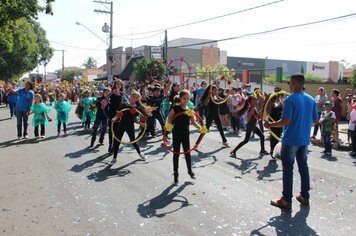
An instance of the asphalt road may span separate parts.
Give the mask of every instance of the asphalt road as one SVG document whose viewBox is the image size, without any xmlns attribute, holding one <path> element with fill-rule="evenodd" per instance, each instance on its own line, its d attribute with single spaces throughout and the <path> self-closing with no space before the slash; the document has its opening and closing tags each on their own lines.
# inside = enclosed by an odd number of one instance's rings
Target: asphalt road
<svg viewBox="0 0 356 236">
<path fill-rule="evenodd" d="M 118 156 L 118 162 L 110 168 L 108 164 L 112 158 L 107 154 L 107 144 L 89 149 L 90 132 L 84 132 L 72 109 L 69 130 L 70 136 L 57 138 L 54 123 L 50 123 L 46 132 L 47 137 L 39 141 L 33 139 L 33 128 L 29 127 L 30 140 L 16 140 L 16 119 L 7 119 L 10 111 L 2 107 L 0 113 L 0 235 L 7 235 L 350 235 L 355 234 L 356 210 L 356 160 L 349 157 L 346 152 L 334 151 L 331 158 L 320 157 L 320 147 L 310 146 L 309 161 L 311 177 L 311 207 L 301 206 L 294 198 L 292 211 L 283 211 L 269 205 L 270 199 L 281 196 L 281 162 L 270 161 L 270 156 L 259 157 L 259 140 L 252 141 L 237 152 L 238 159 L 228 158 L 229 148 L 222 148 L 220 136 L 214 128 L 204 138 L 197 152 L 192 152 L 195 172 L 197 179 L 192 180 L 187 173 L 184 158 L 180 158 L 180 183 L 177 187 L 172 184 L 172 155 L 161 144 L 161 137 L 138 142 L 147 157 L 147 162 L 142 162 L 134 149 L 129 145 L 123 145 Z M 295 166 L 294 194 L 298 194 L 300 184 L 299 175 Z M 228 135 L 230 145 L 236 145 L 242 138 Z M 191 135 L 192 143 L 196 135 Z M 270 143 L 266 142 L 267 151 Z"/>
</svg>

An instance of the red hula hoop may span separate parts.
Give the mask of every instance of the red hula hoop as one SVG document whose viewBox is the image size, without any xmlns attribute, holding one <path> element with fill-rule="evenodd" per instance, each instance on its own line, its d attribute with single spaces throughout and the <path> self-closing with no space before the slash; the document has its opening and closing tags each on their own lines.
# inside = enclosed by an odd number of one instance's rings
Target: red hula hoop
<svg viewBox="0 0 356 236">
<path fill-rule="evenodd" d="M 186 151 L 180 152 L 175 152 L 171 146 L 167 145 L 167 133 L 169 133 L 165 130 L 163 134 L 163 144 L 166 149 L 171 152 L 178 155 L 182 154 L 186 154 L 191 152 L 197 148 L 201 142 L 205 134 L 200 134 L 194 146 L 190 149 Z M 198 119 L 202 125 L 204 125 L 204 121 L 202 117 L 197 113 L 194 113 L 194 114 Z M 172 117 L 172 121 L 177 117 L 185 114 L 185 112 L 181 112 L 176 114 Z"/>
</svg>

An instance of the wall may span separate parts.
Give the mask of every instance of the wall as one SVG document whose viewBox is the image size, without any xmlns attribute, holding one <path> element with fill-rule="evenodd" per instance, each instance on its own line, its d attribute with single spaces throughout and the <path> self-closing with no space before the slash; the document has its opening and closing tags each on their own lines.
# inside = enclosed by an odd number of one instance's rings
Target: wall
<svg viewBox="0 0 356 236">
<path fill-rule="evenodd" d="M 213 40 L 209 39 L 205 39 L 189 38 L 179 38 L 174 40 L 168 41 L 168 47 L 178 47 L 184 45 L 194 44 L 208 42 Z M 216 42 L 212 42 L 208 43 L 202 44 L 186 47 L 184 48 L 195 49 L 200 49 L 203 47 L 218 47 L 218 43 Z"/>
<path fill-rule="evenodd" d="M 314 74 L 312 75 L 320 76 L 326 80 L 329 78 L 329 63 L 313 62 L 307 62 L 307 64 L 306 68 L 305 73 Z"/>
<path fill-rule="evenodd" d="M 220 62 L 220 52 L 219 48 L 202 47 L 202 55 L 201 53 L 202 60 L 201 58 L 202 63 L 202 67 L 210 66 L 213 67 Z"/>
<path fill-rule="evenodd" d="M 275 69 L 278 67 L 282 67 L 283 69 L 283 74 L 285 75 L 289 75 L 297 73 L 301 73 L 302 67 L 305 71 L 308 63 L 301 61 L 281 60 L 271 59 L 267 59 L 266 62 L 266 68 L 271 68 L 275 70 L 268 71 L 267 69 L 266 74 L 267 75 L 275 74 L 276 73 Z"/>
<path fill-rule="evenodd" d="M 329 77 L 332 81 L 336 82 L 338 81 L 340 76 L 339 69 L 339 62 L 335 61 L 330 61 L 329 64 Z"/>
</svg>

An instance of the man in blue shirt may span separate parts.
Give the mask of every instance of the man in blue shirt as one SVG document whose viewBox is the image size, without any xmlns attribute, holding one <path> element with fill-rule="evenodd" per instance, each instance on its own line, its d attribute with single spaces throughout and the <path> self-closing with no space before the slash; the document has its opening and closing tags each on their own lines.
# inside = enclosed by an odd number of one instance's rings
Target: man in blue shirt
<svg viewBox="0 0 356 236">
<path fill-rule="evenodd" d="M 292 205 L 293 175 L 293 167 L 295 159 L 297 160 L 298 167 L 301 179 L 301 193 L 295 198 L 302 204 L 309 205 L 309 197 L 310 183 L 309 170 L 307 160 L 307 156 L 308 146 L 310 142 L 310 133 L 312 124 L 318 122 L 318 115 L 316 105 L 314 99 L 309 95 L 303 92 L 303 88 L 305 81 L 304 75 L 297 74 L 291 76 L 289 84 L 291 95 L 285 99 L 283 112 L 281 120 L 271 123 L 267 121 L 265 123 L 265 128 L 278 127 L 284 127 L 283 133 L 281 155 L 283 171 L 283 188 L 282 197 L 275 200 L 271 200 L 271 205 L 284 209 L 291 209 Z"/>
<path fill-rule="evenodd" d="M 26 82 L 25 87 L 26 88 L 20 89 L 17 91 L 18 97 L 18 99 L 16 103 L 16 111 L 17 125 L 17 129 L 18 139 L 22 139 L 23 138 L 27 139 L 29 138 L 27 133 L 28 123 L 28 117 L 30 113 L 30 109 L 33 101 L 34 95 L 33 90 L 32 92 L 33 86 L 31 82 Z M 23 129 L 24 127 L 23 133 L 23 137 L 22 134 L 22 122 L 23 124 Z"/>
</svg>

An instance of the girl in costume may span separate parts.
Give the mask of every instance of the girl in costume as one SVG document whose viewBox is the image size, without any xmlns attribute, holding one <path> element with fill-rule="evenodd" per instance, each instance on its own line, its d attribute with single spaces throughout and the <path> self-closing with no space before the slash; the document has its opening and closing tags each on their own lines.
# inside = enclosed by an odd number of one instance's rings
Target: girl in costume
<svg viewBox="0 0 356 236">
<path fill-rule="evenodd" d="M 217 97 L 218 90 L 216 85 L 209 85 L 205 91 L 201 98 L 201 105 L 209 107 L 208 108 L 208 110 L 206 120 L 206 125 L 207 129 L 209 129 L 213 121 L 215 122 L 220 133 L 220 135 L 222 139 L 222 145 L 226 147 L 229 147 L 226 137 L 225 137 L 221 122 L 219 115 L 218 110 L 219 105 L 215 103 L 222 101 L 223 99 L 218 96 Z"/>
<path fill-rule="evenodd" d="M 161 110 L 161 105 L 163 101 L 164 101 L 166 97 L 161 92 L 161 88 L 159 84 L 157 84 L 152 88 L 153 94 L 152 96 L 148 96 L 146 97 L 147 105 L 151 106 L 152 107 L 156 107 L 157 109 L 152 112 L 152 116 L 147 119 L 147 123 L 148 127 L 147 131 L 152 137 L 156 137 L 155 126 L 155 120 L 156 120 L 160 123 L 162 130 L 162 135 L 163 133 L 163 128 L 165 123 Z"/>
<path fill-rule="evenodd" d="M 96 118 L 93 127 L 93 131 L 91 140 L 90 147 L 93 147 L 96 140 L 97 131 L 100 125 L 101 127 L 101 131 L 99 141 L 100 145 L 103 145 L 104 136 L 105 136 L 107 128 L 108 120 L 108 104 L 109 94 L 112 90 L 105 88 L 103 91 L 103 95 L 98 98 L 95 103 L 97 112 L 96 113 Z"/>
<path fill-rule="evenodd" d="M 41 138 L 45 138 L 45 126 L 47 126 L 49 118 L 48 117 L 48 113 L 50 112 L 50 108 L 45 105 L 42 100 L 42 96 L 40 94 L 36 94 L 34 97 L 35 102 L 34 103 L 31 107 L 31 114 L 35 114 L 32 120 L 32 124 L 34 128 L 34 134 L 37 139 Z M 41 132 L 40 130 L 41 135 L 39 135 L 39 127 L 41 127 Z"/>
<path fill-rule="evenodd" d="M 188 173 L 190 177 L 194 179 L 195 175 L 192 170 L 191 161 L 191 157 L 190 152 L 186 152 L 191 148 L 190 147 L 190 141 L 189 137 L 190 133 L 189 130 L 190 120 L 193 125 L 199 129 L 201 133 L 206 132 L 206 127 L 202 127 L 196 122 L 193 110 L 188 108 L 188 103 L 190 100 L 190 92 L 185 89 L 179 92 L 174 101 L 174 105 L 168 116 L 167 121 L 165 128 L 168 131 L 172 131 L 173 141 L 173 151 L 174 149 L 173 159 L 174 183 L 176 184 L 179 182 L 178 177 L 179 176 L 178 172 L 179 156 L 180 148 L 181 144 L 185 153 L 186 151 L 185 157 Z M 173 121 L 173 115 L 184 112 L 185 114 L 177 116 Z"/>
<path fill-rule="evenodd" d="M 138 92 L 133 90 L 131 93 L 130 100 L 129 104 L 124 104 L 118 109 L 121 117 L 116 129 L 114 125 L 114 134 L 116 138 L 114 138 L 113 149 L 113 158 L 110 164 L 112 165 L 116 163 L 117 156 L 120 144 L 121 143 L 117 140 L 121 140 L 125 132 L 127 133 L 131 142 L 135 140 L 135 129 L 134 124 L 136 123 L 140 125 L 141 127 L 145 127 L 146 124 L 140 120 L 138 120 L 139 112 L 135 109 L 139 109 L 145 116 L 150 115 L 155 108 L 149 107 L 144 106 L 141 102 L 141 96 Z M 141 153 L 139 146 L 136 142 L 132 144 L 135 148 L 142 160 L 146 160 L 145 154 Z M 130 109 L 120 112 L 120 111 L 126 108 Z"/>
<path fill-rule="evenodd" d="M 90 128 L 90 123 L 95 121 L 96 111 L 92 105 L 95 100 L 95 98 L 89 96 L 90 94 L 88 90 L 86 90 L 83 95 L 85 95 L 84 96 L 81 101 L 81 103 L 83 107 L 82 117 L 82 121 L 84 124 L 84 128 L 85 130 Z"/>
<path fill-rule="evenodd" d="M 109 116 L 108 118 L 109 136 L 109 143 L 108 152 L 111 153 L 113 152 L 113 134 L 111 128 L 112 119 L 116 116 L 116 114 L 122 105 L 123 103 L 123 97 L 121 92 L 123 91 L 123 84 L 121 80 L 120 79 L 116 79 L 114 85 L 112 89 L 112 93 L 109 96 L 108 112 Z M 114 130 L 118 129 L 117 128 L 118 122 L 114 122 Z"/>
<path fill-rule="evenodd" d="M 264 135 L 261 131 L 256 125 L 259 119 L 258 114 L 255 107 L 256 103 L 256 97 L 250 95 L 245 102 L 243 107 L 242 109 L 238 111 L 237 116 L 241 116 L 246 113 L 247 113 L 246 118 L 247 124 L 245 136 L 245 139 L 239 143 L 237 147 L 230 152 L 230 157 L 236 158 L 236 151 L 242 147 L 244 145 L 249 142 L 251 135 L 252 131 L 260 137 L 260 142 L 261 148 L 260 155 L 266 155 L 269 153 L 265 150 L 264 141 Z"/>
<path fill-rule="evenodd" d="M 66 94 L 63 93 L 59 94 L 58 101 L 55 102 L 53 106 L 55 107 L 53 108 L 57 111 L 56 120 L 57 132 L 57 136 L 60 136 L 61 125 L 63 124 L 63 127 L 64 135 L 67 135 L 67 131 L 66 128 L 68 121 L 69 117 L 68 115 L 71 109 L 71 105 L 66 101 L 65 100 L 65 95 Z"/>
</svg>

